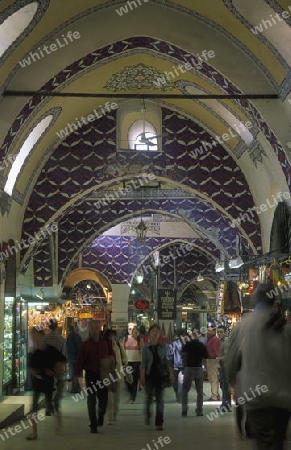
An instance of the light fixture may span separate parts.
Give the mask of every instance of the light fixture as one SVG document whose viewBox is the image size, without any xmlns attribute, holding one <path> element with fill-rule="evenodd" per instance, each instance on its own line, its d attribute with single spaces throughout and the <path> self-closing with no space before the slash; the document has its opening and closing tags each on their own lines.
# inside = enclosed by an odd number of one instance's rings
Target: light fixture
<svg viewBox="0 0 291 450">
<path fill-rule="evenodd" d="M 136 280 L 138 284 L 142 284 L 143 280 L 143 275 L 139 274 L 136 276 Z"/>
<path fill-rule="evenodd" d="M 142 197 L 143 191 L 141 187 L 141 218 L 140 222 L 136 228 L 137 237 L 140 242 L 141 240 L 141 242 L 145 240 L 147 229 L 147 227 L 144 222 L 142 218 L 143 206 L 143 202 L 142 204 L 143 199 Z"/>
<path fill-rule="evenodd" d="M 244 262 L 240 256 L 238 256 L 234 259 L 231 259 L 229 262 L 229 267 L 232 269 L 241 267 L 244 263 Z"/>
<path fill-rule="evenodd" d="M 137 227 L 134 229 L 136 229 L 137 237 L 140 241 L 144 241 L 146 236 L 147 228 L 144 222 L 141 217 L 141 220 Z"/>
<path fill-rule="evenodd" d="M 91 283 L 89 281 L 86 286 L 87 289 L 91 289 L 92 287 Z"/>
<path fill-rule="evenodd" d="M 204 277 L 199 273 L 198 277 L 197 275 L 197 280 L 198 282 L 202 282 L 204 279 Z"/>
<path fill-rule="evenodd" d="M 36 297 L 40 299 L 41 300 L 45 299 L 44 298 L 44 293 L 43 288 L 41 288 L 36 295 Z"/>
<path fill-rule="evenodd" d="M 215 266 L 215 270 L 216 272 L 220 272 L 224 270 L 225 268 L 224 262 L 217 262 Z"/>
</svg>

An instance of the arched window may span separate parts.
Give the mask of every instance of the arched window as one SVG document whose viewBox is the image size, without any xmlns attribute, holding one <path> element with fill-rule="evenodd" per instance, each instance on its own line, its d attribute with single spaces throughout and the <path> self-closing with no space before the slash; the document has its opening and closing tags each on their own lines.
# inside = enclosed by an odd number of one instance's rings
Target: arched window
<svg viewBox="0 0 291 450">
<path fill-rule="evenodd" d="M 158 151 L 157 133 L 154 127 L 149 121 L 145 120 L 136 120 L 131 126 L 128 131 L 129 148 L 136 150 L 147 151 Z"/>
<path fill-rule="evenodd" d="M 28 26 L 33 19 L 38 9 L 39 5 L 37 1 L 34 1 L 20 8 L 15 12 L 8 16 L 0 26 L 0 58 L 10 46 L 23 32 Z"/>
<path fill-rule="evenodd" d="M 51 123 L 54 117 L 51 113 L 41 120 L 37 124 L 29 134 L 25 140 L 18 153 L 12 165 L 5 185 L 4 190 L 7 194 L 11 196 L 18 176 L 27 158 L 35 146 L 39 141 Z"/>
</svg>

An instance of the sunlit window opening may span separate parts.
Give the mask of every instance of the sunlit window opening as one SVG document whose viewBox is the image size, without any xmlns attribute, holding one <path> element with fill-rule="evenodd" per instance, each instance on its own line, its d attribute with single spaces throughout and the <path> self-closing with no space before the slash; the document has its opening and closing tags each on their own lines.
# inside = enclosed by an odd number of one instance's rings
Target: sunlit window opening
<svg viewBox="0 0 291 450">
<path fill-rule="evenodd" d="M 9 16 L 0 26 L 0 58 L 4 53 L 9 47 L 21 34 L 26 28 L 32 20 L 38 8 L 38 2 L 33 2 L 21 8 L 17 11 Z"/>
<path fill-rule="evenodd" d="M 11 196 L 13 191 L 16 180 L 24 164 L 26 159 L 29 155 L 34 147 L 38 142 L 50 124 L 54 116 L 50 114 L 41 120 L 35 127 L 31 132 L 24 142 L 21 148 L 12 165 L 5 185 L 4 190 L 7 194 Z"/>
<path fill-rule="evenodd" d="M 157 133 L 154 127 L 150 122 L 141 120 L 137 120 L 137 121 L 133 123 L 129 129 L 128 135 L 129 143 L 129 147 L 134 150 L 149 151 L 147 150 L 154 151 L 158 151 Z"/>
</svg>

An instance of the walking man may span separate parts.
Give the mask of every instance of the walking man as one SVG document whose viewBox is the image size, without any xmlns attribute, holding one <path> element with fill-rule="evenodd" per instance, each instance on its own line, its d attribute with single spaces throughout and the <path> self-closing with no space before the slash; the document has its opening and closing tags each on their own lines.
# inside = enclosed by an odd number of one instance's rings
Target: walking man
<svg viewBox="0 0 291 450">
<path fill-rule="evenodd" d="M 207 365 L 208 355 L 207 348 L 203 343 L 199 341 L 200 334 L 195 330 L 193 333 L 193 337 L 194 339 L 188 342 L 183 346 L 182 353 L 184 357 L 185 367 L 184 372 L 184 376 L 182 388 L 182 416 L 187 416 L 188 408 L 188 393 L 191 387 L 192 382 L 194 379 L 197 394 L 196 415 L 199 416 L 203 416 L 203 369 L 202 365 L 203 363 L 203 359 L 205 359 Z"/>
<path fill-rule="evenodd" d="M 208 352 L 209 357 L 208 364 L 208 377 L 211 387 L 211 396 L 207 401 L 215 401 L 220 400 L 218 389 L 219 389 L 218 374 L 219 361 L 216 359 L 219 355 L 220 351 L 220 341 L 216 334 L 216 328 L 209 326 L 207 330 L 207 335 L 208 339 L 206 344 Z"/>
<path fill-rule="evenodd" d="M 229 342 L 226 335 L 226 328 L 223 326 L 219 326 L 218 330 L 218 334 L 220 341 L 220 353 L 218 359 L 219 363 L 220 377 L 220 387 L 222 391 L 222 402 L 217 411 L 224 412 L 232 412 L 231 401 L 231 395 L 230 390 L 226 376 L 224 361 L 225 355 L 226 355 Z"/>
<path fill-rule="evenodd" d="M 54 412 L 60 415 L 60 409 L 64 386 L 65 365 L 59 367 L 55 373 L 56 383 L 56 389 L 55 394 L 53 400 L 53 405 L 46 404 L 46 416 L 50 416 Z M 46 334 L 44 340 L 46 344 L 55 347 L 67 360 L 66 344 L 66 340 L 60 333 L 58 329 L 58 322 L 54 319 L 50 319 L 49 324 L 50 333 Z"/>
<path fill-rule="evenodd" d="M 98 321 L 92 320 L 89 325 L 89 339 L 82 343 L 79 351 L 75 368 L 75 376 L 80 377 L 82 373 L 82 370 L 85 370 L 85 375 L 87 398 L 88 416 L 89 414 L 91 433 L 98 433 L 98 426 L 103 426 L 105 412 L 107 407 L 108 397 L 108 389 L 102 381 L 101 372 L 102 366 L 101 362 L 105 360 L 115 360 L 114 352 L 112 348 L 112 343 L 101 335 L 100 334 L 100 325 Z M 97 420 L 96 403 L 96 395 L 98 399 L 98 418 Z M 112 367 L 108 372 L 115 370 Z"/>
</svg>

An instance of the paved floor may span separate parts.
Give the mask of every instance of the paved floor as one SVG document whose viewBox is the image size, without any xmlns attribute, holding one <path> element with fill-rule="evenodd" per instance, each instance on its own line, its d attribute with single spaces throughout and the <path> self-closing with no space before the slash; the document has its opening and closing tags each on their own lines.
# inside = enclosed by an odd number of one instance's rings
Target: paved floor
<svg viewBox="0 0 291 450">
<path fill-rule="evenodd" d="M 230 449 L 237 450 L 251 449 L 250 442 L 240 440 L 236 432 L 234 421 L 234 413 L 226 413 L 211 421 L 207 416 L 216 408 L 217 404 L 204 403 L 204 417 L 196 417 L 194 400 L 196 396 L 193 389 L 190 394 L 189 414 L 186 418 L 181 416 L 181 405 L 176 402 L 173 390 L 170 388 L 166 390 L 165 401 L 165 418 L 164 431 L 156 431 L 154 427 L 144 425 L 143 407 L 144 393 L 139 391 L 136 403 L 132 405 L 126 403 L 127 395 L 123 390 L 119 416 L 116 423 L 111 426 L 105 425 L 98 434 L 90 434 L 85 399 L 74 402 L 69 392 L 65 392 L 63 403 L 63 426 L 61 432 L 55 433 L 55 417 L 46 417 L 39 423 L 38 440 L 30 442 L 25 439 L 30 431 L 27 419 L 11 426 L 11 433 L 8 429 L 0 430 L 0 450 L 22 450 L 28 448 L 47 450 L 91 450 L 96 448 L 104 450 L 116 450 L 120 449 L 133 450 L 160 450 L 162 446 L 157 440 L 160 436 L 169 438 L 163 443 L 163 448 L 170 450 L 185 449 L 226 450 Z M 209 397 L 208 383 L 205 383 L 205 399 Z"/>
</svg>

